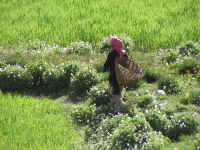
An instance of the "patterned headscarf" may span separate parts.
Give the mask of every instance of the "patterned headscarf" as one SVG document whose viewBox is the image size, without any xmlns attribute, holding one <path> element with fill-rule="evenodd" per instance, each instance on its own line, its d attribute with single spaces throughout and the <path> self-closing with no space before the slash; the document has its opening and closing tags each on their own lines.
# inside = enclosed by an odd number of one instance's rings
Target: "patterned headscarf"
<svg viewBox="0 0 200 150">
<path fill-rule="evenodd" d="M 124 44 L 122 40 L 117 37 L 113 37 L 110 41 L 110 45 L 112 49 L 117 51 L 119 56 L 123 55 L 122 54 L 122 50 L 124 46 Z"/>
</svg>

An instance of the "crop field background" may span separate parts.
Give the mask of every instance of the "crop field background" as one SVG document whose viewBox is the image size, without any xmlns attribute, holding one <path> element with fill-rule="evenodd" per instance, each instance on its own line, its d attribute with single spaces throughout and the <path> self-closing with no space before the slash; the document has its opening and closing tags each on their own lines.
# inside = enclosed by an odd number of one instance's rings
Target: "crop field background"
<svg viewBox="0 0 200 150">
<path fill-rule="evenodd" d="M 39 1 L 31 0 L 24 1 L 18 0 L 9 0 L 11 1 L 1 0 L 0 3 L 0 9 L 1 13 L 0 18 L 0 45 L 10 44 L 12 45 L 17 44 L 20 42 L 26 42 L 29 40 L 33 40 L 37 38 L 50 44 L 54 44 L 55 43 L 61 46 L 65 46 L 73 42 L 82 40 L 92 43 L 93 45 L 100 41 L 104 37 L 111 34 L 115 34 L 119 36 L 125 33 L 133 39 L 138 47 L 152 49 L 154 50 L 160 48 L 167 48 L 179 45 L 189 40 L 199 42 L 200 30 L 200 0 L 161 0 L 163 1 L 155 0 L 133 0 L 135 1 L 127 0 L 112 0 L 108 1 L 104 0 L 97 1 L 93 0 L 69 0 L 65 1 L 59 0 L 55 1 L 51 0 L 46 1 L 44 0 Z"/>
</svg>

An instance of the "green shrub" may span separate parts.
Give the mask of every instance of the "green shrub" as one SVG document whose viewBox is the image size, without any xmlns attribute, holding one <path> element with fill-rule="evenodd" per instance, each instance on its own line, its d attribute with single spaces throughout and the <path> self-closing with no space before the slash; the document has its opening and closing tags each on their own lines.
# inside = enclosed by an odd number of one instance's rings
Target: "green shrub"
<svg viewBox="0 0 200 150">
<path fill-rule="evenodd" d="M 186 43 L 185 44 L 180 46 L 179 49 L 179 53 L 183 55 L 194 55 L 192 56 L 197 55 L 198 55 L 200 51 L 200 47 L 197 43 L 190 41 Z"/>
<path fill-rule="evenodd" d="M 89 123 L 92 119 L 93 115 L 94 117 L 94 112 L 96 109 L 96 107 L 94 106 L 82 106 L 78 108 L 74 108 L 74 110 L 73 110 L 71 115 L 72 115 L 74 121 L 78 124 L 89 124 Z"/>
<path fill-rule="evenodd" d="M 67 48 L 67 53 L 74 54 L 90 54 L 91 53 L 93 48 L 92 49 L 92 45 L 88 42 L 81 41 L 79 42 L 74 42 L 70 44 Z"/>
<path fill-rule="evenodd" d="M 95 104 L 97 106 L 101 105 L 105 105 L 109 103 L 110 103 L 110 101 L 107 95 L 108 93 L 108 83 L 109 82 L 105 81 L 103 82 L 102 82 L 92 87 L 88 93 L 88 97 L 89 96 L 91 100 L 91 104 Z"/>
<path fill-rule="evenodd" d="M 179 74 L 183 74 L 190 73 L 194 74 L 197 73 L 198 69 L 199 71 L 200 66 L 196 60 L 194 58 L 190 57 L 185 57 L 184 59 L 179 62 L 177 67 L 178 67 L 177 69 Z"/>
<path fill-rule="evenodd" d="M 151 68 L 147 68 L 145 74 L 144 79 L 149 83 L 155 82 L 159 80 L 160 75 L 159 71 L 156 70 Z"/>
<path fill-rule="evenodd" d="M 189 135 L 197 131 L 197 128 L 199 124 L 199 119 L 197 115 L 195 113 L 193 114 L 186 112 L 182 112 L 184 113 L 178 113 L 174 115 L 170 121 L 167 126 L 168 127 L 167 132 L 167 136 L 171 139 L 177 139 L 180 135 L 184 134 L 182 135 Z"/>
<path fill-rule="evenodd" d="M 139 102 L 138 101 L 137 106 L 141 108 L 145 108 L 150 104 L 153 102 L 152 96 L 148 95 L 143 95 L 142 97 L 141 95 Z"/>
<path fill-rule="evenodd" d="M 176 51 L 169 51 L 171 52 L 167 52 L 165 56 L 166 61 L 169 63 L 175 62 L 177 59 L 179 55 L 180 54 Z"/>
<path fill-rule="evenodd" d="M 56 68 L 51 67 L 53 68 L 48 68 L 43 72 L 42 76 L 42 80 L 44 83 L 45 88 L 48 89 L 52 90 L 56 90 L 60 88 L 60 84 L 61 82 L 59 80 L 60 75 L 61 77 L 62 71 L 61 73 L 60 69 Z"/>
<path fill-rule="evenodd" d="M 117 130 L 118 127 L 122 125 L 125 120 L 127 120 L 127 116 L 122 114 L 118 114 L 120 115 L 116 115 L 109 119 L 107 119 L 103 120 L 100 126 L 102 133 L 104 136 L 110 136 L 107 134 L 113 134 L 114 131 Z"/>
<path fill-rule="evenodd" d="M 168 120 L 172 119 L 173 116 L 176 112 L 177 111 L 176 108 L 171 107 L 169 108 L 164 108 L 162 111 L 164 115 L 165 113 Z"/>
<path fill-rule="evenodd" d="M 84 70 L 80 70 L 82 71 L 76 73 L 71 79 L 69 88 L 70 92 L 69 94 L 72 96 L 73 95 L 77 95 L 81 96 L 79 95 L 84 94 L 88 92 L 89 92 L 90 88 L 96 84 L 98 83 L 98 77 L 97 73 L 88 69 Z"/>
<path fill-rule="evenodd" d="M 162 89 L 163 90 L 168 94 L 177 94 L 182 91 L 180 86 L 176 78 L 171 76 L 163 76 L 159 78 L 158 83 L 158 89 Z"/>
<path fill-rule="evenodd" d="M 0 89 L 3 91 L 13 91 L 11 92 L 20 91 L 26 91 L 30 89 L 32 85 L 32 79 L 30 73 L 26 70 L 28 69 L 23 69 L 23 68 L 17 65 L 16 66 L 12 66 L 8 65 L 3 69 L 1 70 L 0 79 Z"/>
<path fill-rule="evenodd" d="M 146 114 L 146 119 L 154 130 L 158 132 L 160 131 L 161 132 L 164 134 L 166 133 L 166 129 L 165 129 L 168 122 L 168 120 L 165 114 L 159 112 L 159 110 L 154 109 L 156 110 L 151 109 L 153 110 L 149 110 Z"/>
<path fill-rule="evenodd" d="M 49 67 L 45 61 L 41 60 L 40 60 L 37 62 L 29 63 L 27 66 L 27 71 L 32 75 L 33 81 L 34 86 L 42 86 L 43 84 L 42 74 L 48 69 L 46 68 L 50 68 Z"/>
<path fill-rule="evenodd" d="M 195 105 L 200 106 L 200 89 L 195 89 L 189 92 L 191 93 L 189 94 L 190 96 L 189 95 L 190 103 Z"/>
<path fill-rule="evenodd" d="M 64 71 L 62 75 L 60 76 L 59 81 L 62 85 L 62 87 L 68 88 L 70 84 L 70 80 L 72 76 L 73 78 L 74 74 L 75 76 L 78 71 L 79 73 L 81 66 L 75 63 L 73 64 L 69 64 L 62 67 L 62 68 Z"/>
<path fill-rule="evenodd" d="M 199 83 L 200 81 L 200 69 L 196 75 L 196 78 Z"/>
<path fill-rule="evenodd" d="M 0 67 L 1 69 L 6 67 L 7 65 L 7 64 L 1 61 L 0 62 Z"/>
<path fill-rule="evenodd" d="M 144 114 L 140 113 L 142 114 L 138 114 L 133 118 L 127 119 L 122 122 L 119 123 L 121 124 L 117 129 L 117 131 L 112 138 L 112 144 L 111 148 L 114 149 L 159 149 L 163 148 L 165 145 L 165 144 L 169 142 L 169 140 L 166 141 L 164 136 L 163 136 L 161 132 L 152 131 L 152 129 L 150 125 L 145 119 Z"/>
</svg>

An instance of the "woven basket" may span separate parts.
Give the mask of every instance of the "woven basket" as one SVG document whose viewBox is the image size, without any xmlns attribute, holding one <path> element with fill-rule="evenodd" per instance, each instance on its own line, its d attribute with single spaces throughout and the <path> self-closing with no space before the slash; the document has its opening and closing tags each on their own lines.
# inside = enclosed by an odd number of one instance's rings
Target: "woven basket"
<svg viewBox="0 0 200 150">
<path fill-rule="evenodd" d="M 130 87 L 136 84 L 145 74 L 145 70 L 142 69 L 138 64 L 134 58 L 117 57 L 115 60 L 115 70 L 118 83 L 123 86 Z"/>
</svg>

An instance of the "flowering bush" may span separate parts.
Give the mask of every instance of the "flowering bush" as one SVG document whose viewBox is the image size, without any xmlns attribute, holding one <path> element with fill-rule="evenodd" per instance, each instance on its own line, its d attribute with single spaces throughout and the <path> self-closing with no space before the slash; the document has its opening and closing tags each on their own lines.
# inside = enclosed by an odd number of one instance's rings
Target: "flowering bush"
<svg viewBox="0 0 200 150">
<path fill-rule="evenodd" d="M 199 47 L 198 43 L 193 42 L 189 41 L 183 45 L 179 46 L 178 50 L 179 48 L 179 53 L 183 55 L 198 55 L 200 51 L 200 45 Z"/>
<path fill-rule="evenodd" d="M 113 140 L 112 147 L 114 149 L 141 149 L 149 149 L 150 147 L 154 149 L 159 149 L 165 146 L 166 143 L 168 143 L 166 139 L 162 134 L 161 132 L 152 131 L 152 129 L 150 125 L 146 120 L 144 116 L 144 114 L 138 114 L 133 118 L 131 118 L 126 120 L 121 124 L 117 130 L 116 134 L 113 137 L 112 142 Z"/>
<path fill-rule="evenodd" d="M 88 97 L 89 96 L 91 100 L 91 104 L 96 104 L 96 106 L 104 105 L 109 103 L 110 101 L 107 95 L 108 91 L 108 82 L 106 81 L 102 82 L 100 82 L 100 83 L 92 87 L 88 93 Z"/>
<path fill-rule="evenodd" d="M 71 79 L 69 88 L 70 92 L 69 94 L 72 96 L 73 95 L 79 95 L 84 94 L 88 92 L 89 92 L 90 88 L 96 84 L 98 83 L 98 77 L 97 73 L 91 70 L 87 69 L 83 70 L 80 70 L 82 71 L 76 73 Z"/>
<path fill-rule="evenodd" d="M 71 63 L 73 64 L 69 64 L 63 67 L 64 71 L 66 74 L 62 74 L 64 75 L 60 78 L 60 82 L 63 83 L 65 83 L 66 87 L 67 89 L 70 84 L 70 80 L 72 76 L 73 78 L 74 74 L 75 76 L 77 72 L 79 72 L 81 67 L 79 67 L 81 66 L 75 63 Z"/>
<path fill-rule="evenodd" d="M 92 51 L 92 45 L 90 43 L 82 41 L 78 42 L 74 42 L 69 45 L 66 50 L 68 53 L 73 54 L 90 54 Z"/>
<path fill-rule="evenodd" d="M 61 82 L 59 81 L 60 75 L 61 77 L 62 71 L 60 69 L 55 67 L 56 68 L 45 68 L 47 69 L 43 72 L 42 77 L 42 81 L 44 82 L 44 86 L 48 89 L 53 90 L 59 89 L 60 88 L 60 84 Z"/>
<path fill-rule="evenodd" d="M 29 63 L 27 66 L 27 71 L 32 75 L 33 81 L 34 86 L 42 86 L 43 84 L 42 74 L 46 71 L 49 66 L 48 65 L 45 61 L 41 60 L 38 61 L 33 63 Z"/>
<path fill-rule="evenodd" d="M 162 132 L 162 134 L 165 134 L 166 132 L 166 126 L 168 122 L 168 119 L 165 114 L 161 113 L 159 110 L 155 109 L 153 109 L 149 110 L 146 114 L 146 118 L 147 120 L 150 124 L 153 129 L 158 132 Z"/>
<path fill-rule="evenodd" d="M 3 91 L 14 91 L 12 92 L 19 91 L 25 91 L 31 88 L 32 83 L 32 79 L 30 73 L 26 70 L 28 69 L 24 69 L 20 66 L 16 65 L 15 66 L 7 65 L 3 70 L 1 67 L 0 72 L 0 89 Z"/>
<path fill-rule="evenodd" d="M 196 131 L 199 124 L 199 120 L 196 113 L 192 114 L 191 114 L 187 112 L 183 112 L 185 113 L 178 113 L 174 115 L 170 121 L 167 126 L 168 128 L 167 136 L 172 139 L 176 139 L 182 134 L 189 134 L 187 135 L 194 133 Z"/>
</svg>

